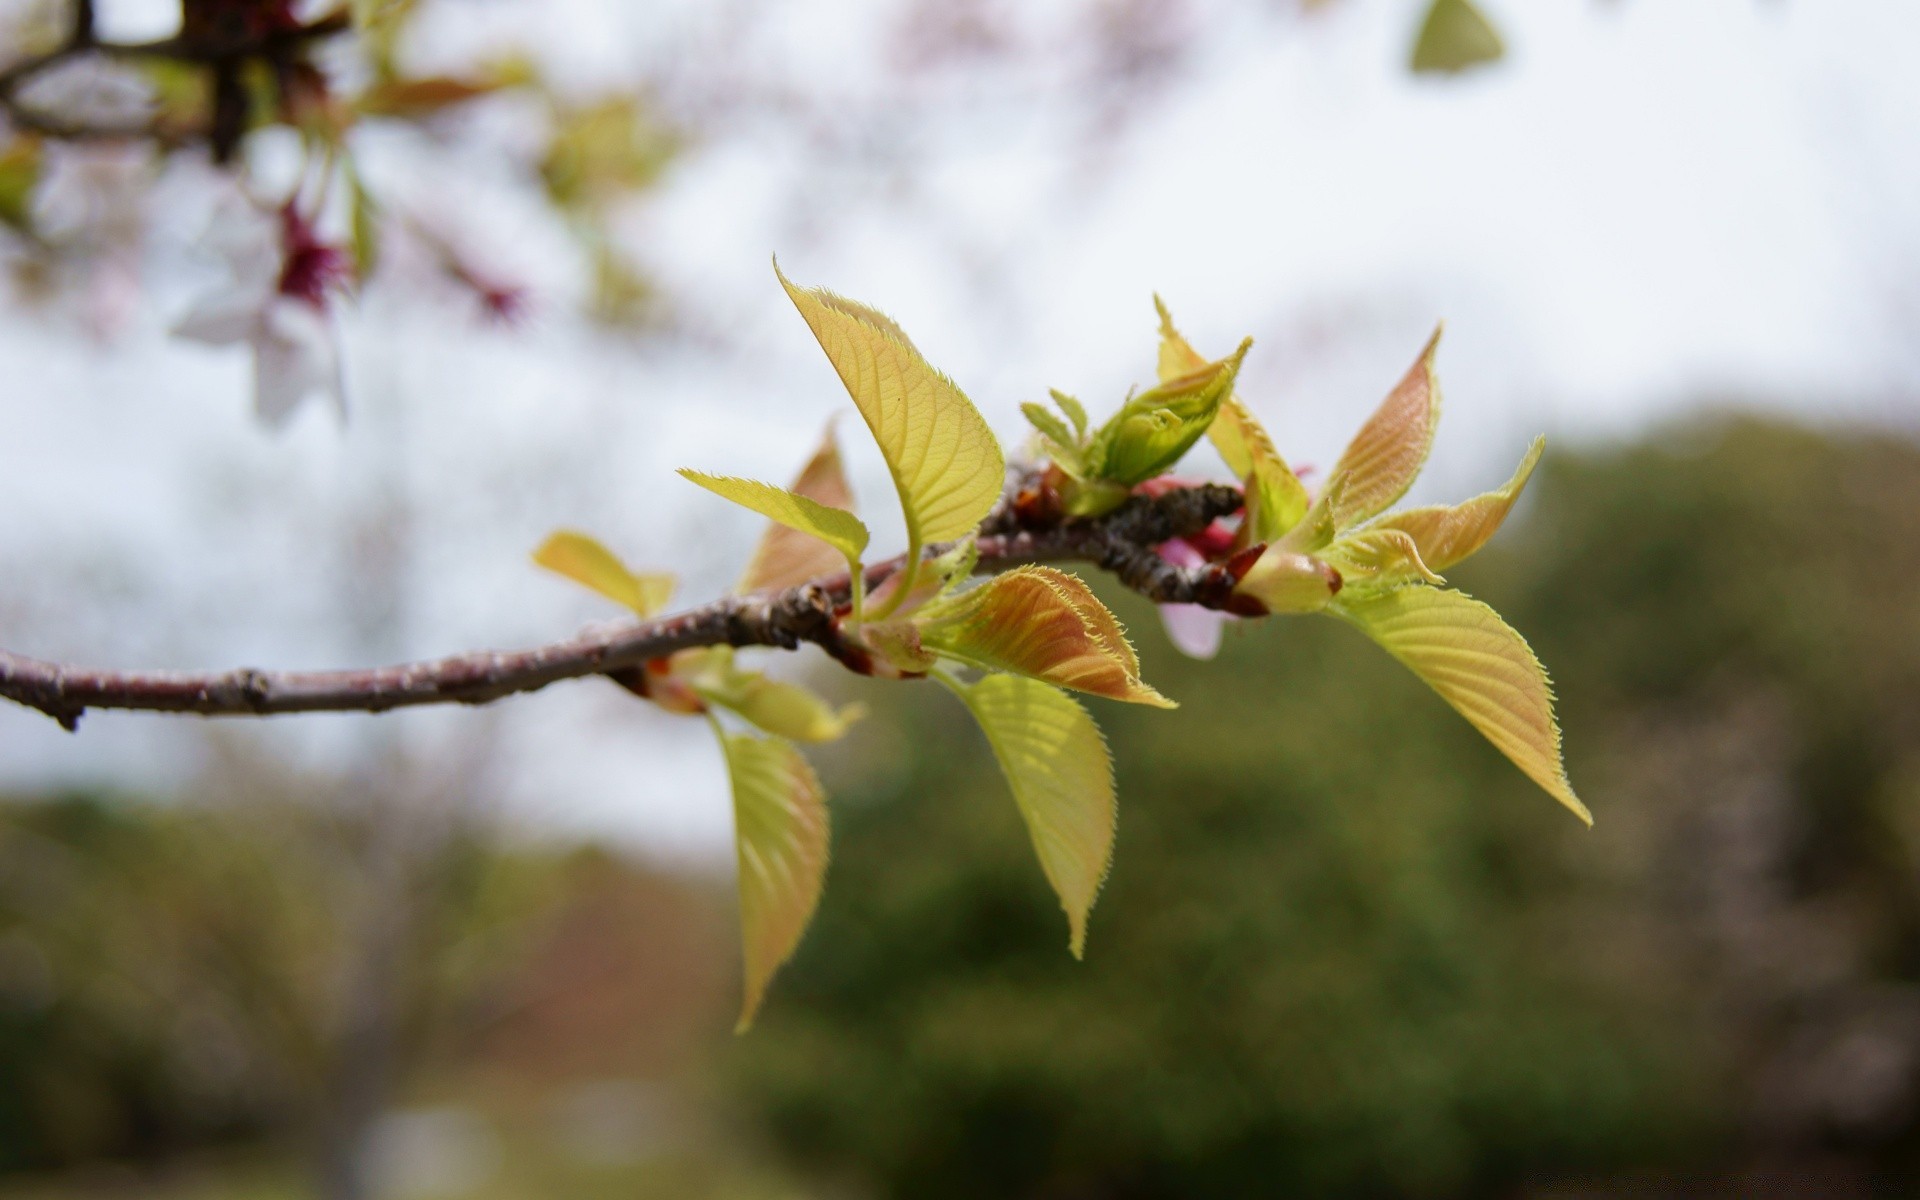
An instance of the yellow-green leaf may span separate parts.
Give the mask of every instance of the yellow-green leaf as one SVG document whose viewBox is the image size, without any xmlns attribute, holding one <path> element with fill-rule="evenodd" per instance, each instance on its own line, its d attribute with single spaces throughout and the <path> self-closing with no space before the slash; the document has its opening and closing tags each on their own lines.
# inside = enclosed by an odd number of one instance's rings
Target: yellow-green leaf
<svg viewBox="0 0 1920 1200">
<path fill-rule="evenodd" d="M 881 449 L 899 493 L 911 543 L 919 547 L 970 533 L 1000 498 L 1006 469 L 1001 448 L 983 417 L 955 384 L 928 364 L 894 324 L 865 306 L 821 290 L 798 288 L 781 274 L 779 279 L 839 375 Z"/>
<path fill-rule="evenodd" d="M 916 620 L 924 648 L 987 670 L 1014 672 L 1063 687 L 1118 700 L 1171 708 L 1174 704 L 1138 679 L 1138 661 L 1117 620 L 1079 579 L 1049 567 L 1029 566 L 1004 573 L 973 589 L 927 607 Z"/>
<path fill-rule="evenodd" d="M 736 1033 L 749 1029 L 773 974 L 793 953 L 813 916 L 822 888 L 829 853 L 829 820 L 824 793 L 813 770 L 796 748 L 783 740 L 745 735 L 722 735 L 734 801 L 739 900 L 742 924 L 745 992 Z"/>
<path fill-rule="evenodd" d="M 869 542 L 869 533 L 865 525 L 852 513 L 825 505 L 786 489 L 762 482 L 734 477 L 716 476 L 684 468 L 678 472 L 690 481 L 716 494 L 761 514 L 793 530 L 819 539 L 844 556 L 850 570 L 858 571 L 860 557 Z"/>
<path fill-rule="evenodd" d="M 1321 553 L 1321 557 L 1339 572 L 1345 586 L 1365 588 L 1398 586 L 1413 582 L 1440 584 L 1445 582 L 1423 559 L 1415 539 L 1402 530 L 1370 527 L 1335 541 Z"/>
<path fill-rule="evenodd" d="M 1089 473 L 1097 478 L 1129 487 L 1156 476 L 1171 468 L 1206 432 L 1232 388 L 1240 366 L 1252 342 L 1247 338 L 1231 356 L 1173 377 L 1128 400 L 1094 438 L 1088 457 Z"/>
<path fill-rule="evenodd" d="M 1027 826 L 1043 870 L 1059 898 L 1070 924 L 1070 949 L 1076 958 L 1083 956 L 1087 918 L 1110 866 L 1117 810 L 1111 762 L 1103 735 L 1083 707 L 1064 693 L 1043 683 L 1013 675 L 987 675 L 971 686 L 954 685 L 987 736 Z"/>
<path fill-rule="evenodd" d="M 865 705 L 853 704 L 837 709 L 806 687 L 769 678 L 759 672 L 737 668 L 731 647 L 714 647 L 689 683 L 704 700 L 727 708 L 769 733 L 795 741 L 818 743 L 835 740 L 866 713 Z"/>
<path fill-rule="evenodd" d="M 1247 496 L 1246 515 L 1241 540 L 1246 545 L 1271 542 L 1298 524 L 1311 505 L 1307 491 L 1276 449 L 1269 436 L 1237 393 L 1226 395 L 1207 434 L 1231 472 L 1245 483 Z M 1165 305 L 1157 295 L 1154 300 L 1160 319 L 1159 375 L 1163 381 L 1204 366 L 1206 362 L 1177 329 Z"/>
<path fill-rule="evenodd" d="M 1504 54 L 1504 45 L 1496 29 L 1471 0 L 1433 0 L 1422 23 L 1412 52 L 1411 69 L 1417 73 L 1455 73 L 1499 60 Z"/>
<path fill-rule="evenodd" d="M 1332 610 L 1349 619 L 1423 679 L 1529 777 L 1589 825 L 1593 818 L 1573 792 L 1562 761 L 1560 732 L 1552 712 L 1552 692 L 1546 672 L 1523 638 L 1488 606 L 1460 592 L 1423 587 L 1408 587 L 1342 599 Z"/>
<path fill-rule="evenodd" d="M 797 586 L 835 571 L 842 567 L 841 554 L 831 545 L 788 524 L 777 522 L 766 530 L 737 588 L 741 593 Z M 827 428 L 819 447 L 790 488 L 791 494 L 831 509 L 850 512 L 854 509 L 854 498 L 847 483 L 832 426 Z"/>
<path fill-rule="evenodd" d="M 1343 453 L 1329 479 L 1330 512 L 1336 529 L 1345 529 L 1383 511 L 1406 492 L 1420 472 L 1430 449 L 1440 409 L 1440 392 L 1433 365 L 1441 331 L 1437 329 L 1415 363 L 1368 420 Z"/>
<path fill-rule="evenodd" d="M 1435 570 L 1443 570 L 1475 553 L 1498 530 L 1523 490 L 1544 449 L 1544 438 L 1535 439 L 1513 476 L 1500 488 L 1457 505 L 1425 507 L 1389 514 L 1368 528 L 1401 530 L 1413 538 L 1424 561 Z"/>
<path fill-rule="evenodd" d="M 674 576 L 659 573 L 637 574 L 628 569 L 619 558 L 590 536 L 580 532 L 562 530 L 551 535 L 532 555 L 536 563 L 587 587 L 631 609 L 643 618 L 657 614 L 669 601 L 675 586 Z"/>
</svg>

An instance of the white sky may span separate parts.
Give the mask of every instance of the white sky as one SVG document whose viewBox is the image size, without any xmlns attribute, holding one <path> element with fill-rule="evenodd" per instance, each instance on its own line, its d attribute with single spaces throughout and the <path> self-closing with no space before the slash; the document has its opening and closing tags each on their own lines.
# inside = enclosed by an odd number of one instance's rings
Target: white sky
<svg viewBox="0 0 1920 1200">
<path fill-rule="evenodd" d="M 1920 425 L 1920 77 L 1910 67 L 1920 8 L 1875 0 L 1574 4 L 1485 0 L 1513 51 L 1502 67 L 1457 81 L 1414 80 L 1402 70 L 1414 0 L 1354 0 L 1306 21 L 1210 6 L 1207 50 L 1149 110 L 1088 148 L 1068 71 L 908 81 L 909 156 L 882 166 L 816 158 L 775 120 L 739 121 L 693 151 L 624 230 L 708 341 L 622 346 L 556 317 L 506 336 L 414 300 L 373 298 L 348 329 L 356 419 L 344 433 L 314 410 L 276 439 L 247 419 L 245 355 L 172 343 L 165 328 L 207 276 L 204 262 L 176 247 L 123 332 L 102 342 L 60 317 L 16 309 L 0 327 L 0 643 L 23 652 L 102 664 L 311 666 L 543 641 L 610 613 L 526 565 L 525 552 L 555 525 L 583 525 L 641 563 L 681 568 L 689 600 L 723 588 L 750 548 L 755 522 L 671 476 L 680 464 L 783 480 L 845 397 L 773 281 L 767 262 L 887 308 L 1015 441 L 1018 403 L 1057 385 L 1101 407 L 1150 374 L 1155 288 L 1204 350 L 1256 336 L 1243 387 L 1293 458 L 1326 463 L 1443 316 L 1448 414 L 1422 499 L 1464 494 L 1504 477 L 1528 437 L 1623 438 L 1703 402 L 1746 401 L 1817 418 Z M 386 716 L 424 756 L 491 754 L 514 811 L 534 825 L 612 833 L 667 854 L 717 855 L 730 843 L 724 775 L 702 727 L 648 711 L 602 684 L 575 684 L 475 712 Z M 459 12 L 428 48 L 452 61 L 531 30 L 575 81 L 611 81 L 714 16 L 707 5 L 629 6 L 617 0 L 499 0 Z M 34 714 L 0 709 L 0 787 L 185 778 L 202 751 L 194 725 L 179 720 L 91 713 L 76 738 Z M 871 69 L 872 3 L 786 6 L 738 52 L 756 76 L 853 114 L 887 114 L 900 81 Z M 401 544 L 403 619 L 370 629 L 352 525 L 396 488 L 417 502 Z M 477 205 L 472 221 L 501 261 L 563 291 L 557 237 L 510 197 Z M 323 762 L 355 754 L 370 720 L 289 720 L 245 735 Z M 492 170 L 486 163 L 417 160 L 395 145 L 382 166 L 397 193 L 430 199 Z M 843 423 L 875 526 L 896 530 L 882 471 Z M 182 248 L 207 218 L 189 203 L 161 232 Z M 149 5 L 110 10 L 132 32 Z"/>
</svg>

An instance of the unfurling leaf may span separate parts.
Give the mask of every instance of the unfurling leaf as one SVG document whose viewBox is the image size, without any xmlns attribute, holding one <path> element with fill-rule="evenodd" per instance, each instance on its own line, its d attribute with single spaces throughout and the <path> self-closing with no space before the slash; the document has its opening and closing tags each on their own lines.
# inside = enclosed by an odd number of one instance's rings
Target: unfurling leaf
<svg viewBox="0 0 1920 1200">
<path fill-rule="evenodd" d="M 1321 557 L 1339 572 L 1345 586 L 1360 588 L 1393 587 L 1415 582 L 1440 585 L 1446 582 L 1423 561 L 1416 540 L 1404 531 L 1369 527 L 1336 541 L 1322 552 Z"/>
<path fill-rule="evenodd" d="M 1088 457 L 1089 473 L 1100 479 L 1129 487 L 1168 471 L 1206 432 L 1232 388 L 1239 368 L 1252 342 L 1247 338 L 1231 356 L 1171 378 L 1129 399 L 1094 437 Z"/>
<path fill-rule="evenodd" d="M 749 1029 L 772 975 L 793 953 L 814 913 L 822 887 L 829 852 L 829 820 L 824 793 L 810 765 L 793 746 L 779 739 L 740 735 L 722 735 L 734 800 L 739 899 L 742 925 L 745 993 L 736 1033 Z"/>
<path fill-rule="evenodd" d="M 800 289 L 780 274 L 779 279 L 833 365 L 879 445 L 900 496 L 912 547 L 958 538 L 972 531 L 1000 498 L 1005 471 L 1003 454 L 986 421 L 956 385 L 929 365 L 894 323 L 866 306 L 819 289 Z"/>
<path fill-rule="evenodd" d="M 769 678 L 758 672 L 738 669 L 730 647 L 715 647 L 708 650 L 701 669 L 690 677 L 690 684 L 704 701 L 729 709 L 766 732 L 795 741 L 816 743 L 835 740 L 866 713 L 865 705 L 852 704 L 838 710 L 806 687 Z"/>
<path fill-rule="evenodd" d="M 1330 507 L 1336 528 L 1345 529 L 1381 512 L 1403 495 L 1418 476 L 1430 450 L 1440 408 L 1440 392 L 1433 365 L 1441 331 L 1437 328 L 1419 357 L 1349 444 L 1329 477 L 1329 493 L 1337 481 L 1340 488 L 1336 503 Z"/>
<path fill-rule="evenodd" d="M 1252 600 L 1255 605 L 1233 608 L 1244 615 L 1294 614 L 1318 611 L 1326 607 L 1341 590 L 1344 581 L 1338 571 L 1319 559 L 1309 555 L 1293 552 L 1277 545 L 1267 547 L 1234 588 L 1234 598 L 1241 601 Z"/>
<path fill-rule="evenodd" d="M 1412 53 L 1411 68 L 1415 73 L 1455 73 L 1499 60 L 1504 54 L 1504 46 L 1497 31 L 1471 0 L 1433 0 L 1425 16 Z"/>
<path fill-rule="evenodd" d="M 637 574 L 629 570 L 619 558 L 592 537 L 576 531 L 559 531 L 550 536 L 533 554 L 533 560 L 539 565 L 573 580 L 630 609 L 643 618 L 653 616 L 669 603 L 675 584 L 674 576 L 655 573 Z"/>
<path fill-rule="evenodd" d="M 1083 707 L 1064 693 L 1044 683 L 1012 675 L 987 675 L 972 686 L 953 685 L 981 726 L 1010 785 L 1045 874 L 1060 900 L 1070 923 L 1070 949 L 1076 958 L 1083 956 L 1087 918 L 1110 864 L 1117 813 L 1111 762 L 1103 735 Z"/>
<path fill-rule="evenodd" d="M 1084 478 L 1086 471 L 1083 452 L 1079 439 L 1064 420 L 1037 403 L 1028 402 L 1021 405 L 1023 412 L 1040 436 L 1040 448 L 1047 458 L 1058 465 L 1070 476 L 1076 479 Z"/>
<path fill-rule="evenodd" d="M 860 557 L 869 542 L 869 533 L 865 525 L 852 513 L 825 505 L 786 489 L 759 481 L 711 475 L 682 467 L 678 473 L 695 484 L 771 519 L 792 530 L 820 539 L 844 557 L 850 570 L 858 572 Z"/>
<path fill-rule="evenodd" d="M 919 628 L 911 619 L 895 618 L 861 623 L 855 633 L 861 643 L 877 657 L 873 673 L 884 677 L 923 676 L 936 665 L 937 659 L 922 644 Z"/>
<path fill-rule="evenodd" d="M 1078 578 L 1048 567 L 1032 566 L 1009 571 L 971 590 L 926 608 L 916 619 L 923 648 L 977 667 L 1029 676 L 1054 685 L 1114 699 L 1170 708 L 1174 704 L 1138 679 L 1138 661 L 1117 620 Z"/>
<path fill-rule="evenodd" d="M 842 556 L 835 548 L 788 524 L 777 522 L 766 530 L 736 590 L 743 593 L 796 586 L 840 569 Z M 827 428 L 820 445 L 789 489 L 792 494 L 826 507 L 851 513 L 855 503 L 845 477 L 832 427 Z"/>
<path fill-rule="evenodd" d="M 1544 449 L 1544 438 L 1535 439 L 1513 476 L 1500 488 L 1454 506 L 1423 507 L 1390 514 L 1368 528 L 1401 530 L 1413 538 L 1425 563 L 1438 572 L 1474 554 L 1496 532 L 1521 494 Z"/>
<path fill-rule="evenodd" d="M 1227 394 L 1207 434 L 1231 472 L 1245 483 L 1247 502 L 1241 545 L 1270 543 L 1297 525 L 1310 506 L 1309 494 L 1271 442 L 1271 438 L 1236 393 Z M 1160 319 L 1159 377 L 1164 381 L 1204 365 L 1205 361 L 1177 330 L 1165 305 L 1157 295 L 1154 300 Z"/>
<path fill-rule="evenodd" d="M 1589 825 L 1593 818 L 1571 789 L 1561 756 L 1560 733 L 1552 711 L 1552 691 L 1545 671 L 1523 638 L 1486 605 L 1460 592 L 1423 587 L 1407 587 L 1342 599 L 1332 610 L 1355 624 L 1416 673 L 1534 781 Z"/>
</svg>

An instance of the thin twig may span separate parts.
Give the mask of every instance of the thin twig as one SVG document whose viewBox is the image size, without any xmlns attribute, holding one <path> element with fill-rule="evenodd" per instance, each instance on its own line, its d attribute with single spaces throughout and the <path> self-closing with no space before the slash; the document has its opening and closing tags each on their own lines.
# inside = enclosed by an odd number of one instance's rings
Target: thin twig
<svg viewBox="0 0 1920 1200">
<path fill-rule="evenodd" d="M 571 678 L 622 674 L 681 649 L 720 645 L 794 648 L 810 642 L 847 661 L 857 660 L 861 651 L 846 644 L 835 618 L 850 596 L 850 580 L 844 573 L 790 589 L 722 599 L 669 617 L 594 626 L 569 639 L 520 651 L 484 651 L 394 666 L 320 671 L 124 671 L 82 668 L 42 661 L 0 650 L 0 697 L 43 712 L 71 730 L 88 708 L 130 709 L 209 716 L 258 716 L 325 711 L 381 712 L 400 707 L 448 703 L 481 704 Z M 1208 485 L 1134 499 L 1102 518 L 1021 529 L 1000 512 L 984 527 L 997 531 L 979 538 L 979 573 L 992 574 L 1029 561 L 1089 561 L 1114 570 L 1124 584 L 1156 601 L 1223 605 L 1233 580 L 1221 567 L 1175 568 L 1152 552 L 1159 543 L 1195 532 L 1241 506 L 1236 489 Z M 901 559 L 868 568 L 869 581 L 876 584 L 902 567 Z"/>
</svg>

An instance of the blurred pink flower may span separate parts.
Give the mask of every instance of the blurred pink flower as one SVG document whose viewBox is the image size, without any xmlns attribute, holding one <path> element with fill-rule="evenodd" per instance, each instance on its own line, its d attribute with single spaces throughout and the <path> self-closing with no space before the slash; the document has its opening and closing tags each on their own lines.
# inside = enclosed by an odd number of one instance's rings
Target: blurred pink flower
<svg viewBox="0 0 1920 1200">
<path fill-rule="evenodd" d="M 232 282 L 203 297 L 173 328 L 176 335 L 211 345 L 248 344 L 254 352 L 255 413 L 269 428 L 281 428 L 308 397 L 318 392 L 329 399 L 344 422 L 346 407 L 337 337 L 329 305 L 351 279 L 350 258 L 341 247 L 322 241 L 307 220 L 290 203 L 280 211 L 277 231 L 266 230 L 261 222 L 220 223 L 209 242 L 226 261 Z"/>
<path fill-rule="evenodd" d="M 1225 623 L 1233 618 L 1227 613 L 1193 604 L 1161 604 L 1158 608 L 1169 639 L 1179 650 L 1191 657 L 1204 660 L 1214 658 L 1220 649 Z M 1219 554 L 1231 545 L 1232 533 L 1217 522 L 1192 539 L 1176 538 L 1162 544 L 1156 550 L 1164 560 L 1175 566 L 1189 568 L 1205 566 L 1212 560 L 1208 551 Z"/>
</svg>

